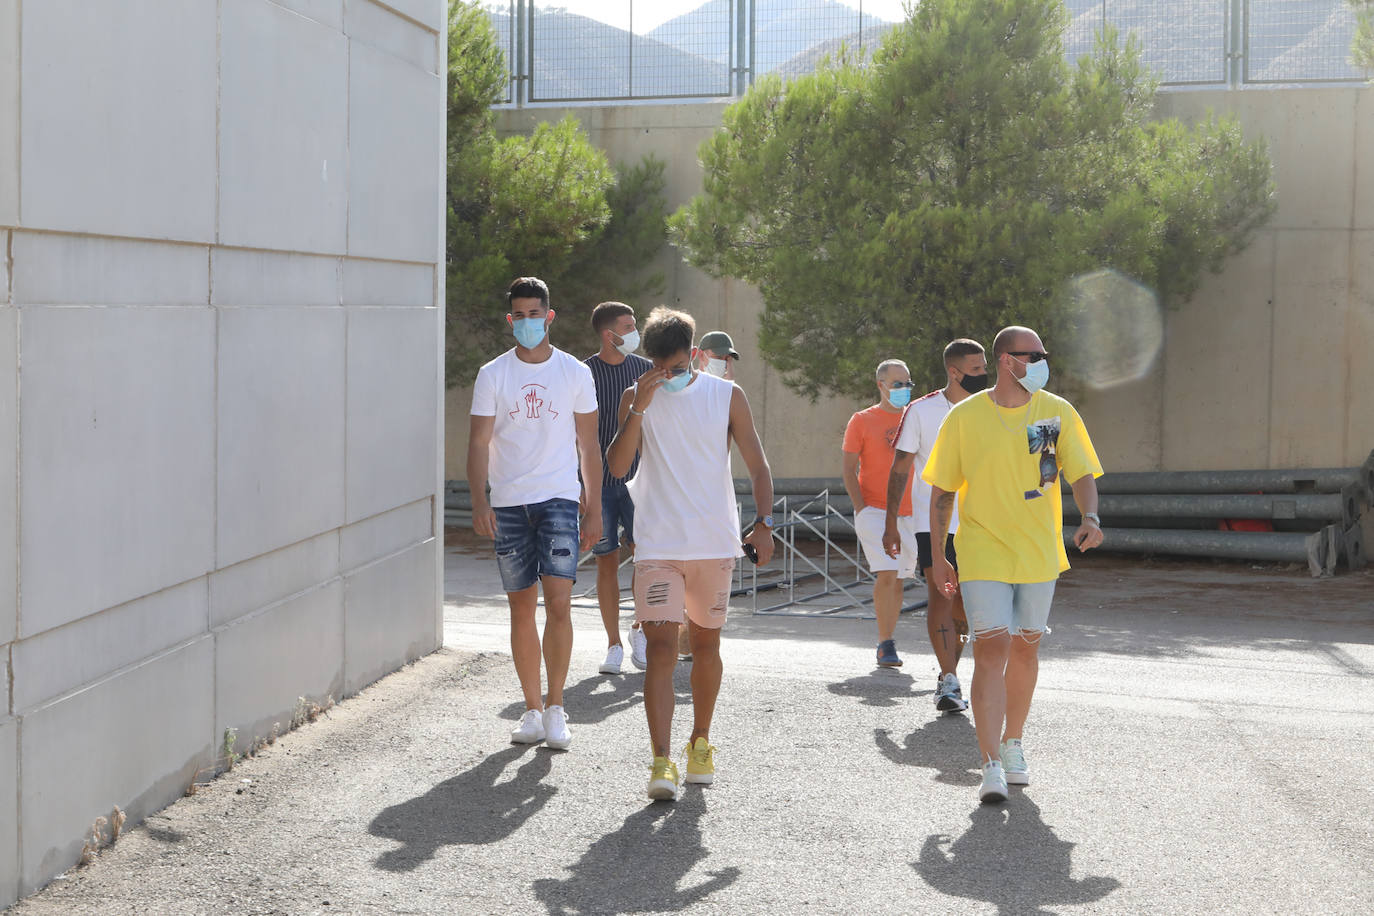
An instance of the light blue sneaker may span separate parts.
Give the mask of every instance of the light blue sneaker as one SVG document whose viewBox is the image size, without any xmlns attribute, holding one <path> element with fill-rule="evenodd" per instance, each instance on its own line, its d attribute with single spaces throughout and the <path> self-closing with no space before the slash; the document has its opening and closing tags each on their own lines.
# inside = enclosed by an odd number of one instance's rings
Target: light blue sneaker
<svg viewBox="0 0 1374 916">
<path fill-rule="evenodd" d="M 880 642 L 877 647 L 877 665 L 881 667 L 889 667 L 893 668 L 902 666 L 903 662 L 897 654 L 895 647 L 895 640 L 888 639 Z"/>
<path fill-rule="evenodd" d="M 1030 785 L 1029 774 L 1021 739 L 1010 739 L 1001 743 L 1000 754 L 1007 783 L 1013 785 Z"/>
</svg>

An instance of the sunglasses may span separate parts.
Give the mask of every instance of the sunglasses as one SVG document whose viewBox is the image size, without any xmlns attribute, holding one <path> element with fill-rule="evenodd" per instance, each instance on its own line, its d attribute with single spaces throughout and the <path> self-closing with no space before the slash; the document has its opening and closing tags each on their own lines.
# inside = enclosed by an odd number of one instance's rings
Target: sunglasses
<svg viewBox="0 0 1374 916">
<path fill-rule="evenodd" d="M 892 389 L 909 389 L 914 387 L 914 383 L 910 381 L 899 381 L 891 383 L 887 386 Z"/>
<path fill-rule="evenodd" d="M 1005 351 L 1010 355 L 1020 358 L 1024 357 L 1028 363 L 1035 363 L 1049 358 L 1049 353 L 1041 351 Z"/>
<path fill-rule="evenodd" d="M 671 377 L 678 377 L 690 373 L 690 368 L 679 367 L 666 370 Z"/>
</svg>

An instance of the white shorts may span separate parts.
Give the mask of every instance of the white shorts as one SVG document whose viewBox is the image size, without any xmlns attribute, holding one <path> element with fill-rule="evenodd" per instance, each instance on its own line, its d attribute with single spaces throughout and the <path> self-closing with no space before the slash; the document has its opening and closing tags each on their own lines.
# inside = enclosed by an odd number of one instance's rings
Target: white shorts
<svg viewBox="0 0 1374 916">
<path fill-rule="evenodd" d="M 875 572 L 896 570 L 900 579 L 912 578 L 916 571 L 919 556 L 914 516 L 899 516 L 896 521 L 901 541 L 900 557 L 893 558 L 884 552 L 882 543 L 886 520 L 886 510 L 868 506 L 859 511 L 855 519 L 856 532 L 871 571 Z"/>
</svg>

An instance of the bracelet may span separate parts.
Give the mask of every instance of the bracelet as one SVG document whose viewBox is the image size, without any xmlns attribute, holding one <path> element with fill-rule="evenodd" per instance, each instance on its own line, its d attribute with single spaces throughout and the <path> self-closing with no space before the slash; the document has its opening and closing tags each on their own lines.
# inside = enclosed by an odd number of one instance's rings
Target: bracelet
<svg viewBox="0 0 1374 916">
<path fill-rule="evenodd" d="M 632 414 L 637 415 L 642 417 L 646 415 L 646 411 L 641 411 L 634 408 L 633 403 L 629 407 L 629 412 Z"/>
<path fill-rule="evenodd" d="M 1101 527 L 1101 520 L 1099 515 L 1094 512 L 1087 512 L 1089 513 L 1084 513 L 1083 518 L 1092 520 L 1098 527 Z"/>
</svg>

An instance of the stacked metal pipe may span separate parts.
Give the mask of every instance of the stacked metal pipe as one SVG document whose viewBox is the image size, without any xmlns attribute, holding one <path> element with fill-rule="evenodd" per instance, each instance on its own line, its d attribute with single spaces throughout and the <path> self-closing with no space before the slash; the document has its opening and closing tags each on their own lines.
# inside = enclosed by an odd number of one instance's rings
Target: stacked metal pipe
<svg viewBox="0 0 1374 916">
<path fill-rule="evenodd" d="M 1367 562 L 1365 545 L 1373 519 L 1368 512 L 1374 493 L 1374 456 L 1373 452 L 1362 466 L 1349 468 L 1116 473 L 1098 480 L 1105 550 L 1117 552 L 1229 558 L 1306 563 L 1313 576 L 1331 575 L 1337 567 L 1362 568 Z M 1077 506 L 1065 498 L 1066 539 L 1079 522 Z M 1230 530 L 1249 527 L 1273 530 Z"/>
</svg>

